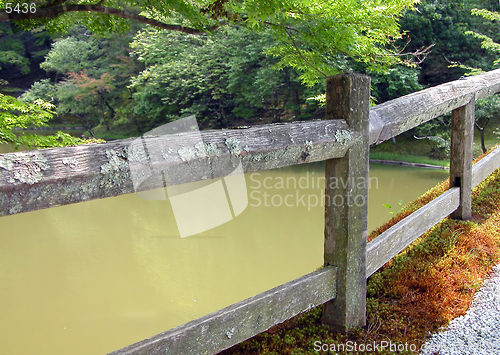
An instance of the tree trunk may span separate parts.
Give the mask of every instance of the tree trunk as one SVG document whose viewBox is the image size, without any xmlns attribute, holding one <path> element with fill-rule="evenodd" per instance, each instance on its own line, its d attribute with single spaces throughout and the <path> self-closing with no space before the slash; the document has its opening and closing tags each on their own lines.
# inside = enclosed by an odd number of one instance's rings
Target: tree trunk
<svg viewBox="0 0 500 355">
<path fill-rule="evenodd" d="M 300 104 L 300 100 L 298 88 L 294 85 L 292 92 L 293 106 L 294 104 L 293 111 L 296 119 L 297 118 L 299 117 L 301 113 Z"/>
<path fill-rule="evenodd" d="M 487 152 L 485 145 L 484 132 L 484 128 L 480 130 L 481 147 L 484 154 L 485 153 Z"/>
<path fill-rule="evenodd" d="M 483 153 L 486 153 L 487 151 L 485 146 L 485 142 L 484 133 L 485 129 L 489 122 L 489 118 L 487 118 L 483 126 L 481 127 L 476 120 L 474 124 L 480 132 L 481 146 Z"/>
<path fill-rule="evenodd" d="M 99 100 L 101 112 L 102 118 L 105 125 L 107 131 L 110 131 L 110 128 L 108 120 L 106 119 L 106 115 L 104 107 L 104 104 L 105 100 L 102 93 L 100 91 L 99 93 Z"/>
</svg>

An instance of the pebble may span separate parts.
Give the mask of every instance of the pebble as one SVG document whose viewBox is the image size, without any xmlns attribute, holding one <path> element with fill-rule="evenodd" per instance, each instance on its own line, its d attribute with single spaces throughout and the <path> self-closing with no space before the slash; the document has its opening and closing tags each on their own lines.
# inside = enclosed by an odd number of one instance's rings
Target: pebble
<svg viewBox="0 0 500 355">
<path fill-rule="evenodd" d="M 465 315 L 453 319 L 446 330 L 435 334 L 425 343 L 421 349 L 420 355 L 487 355 L 500 354 L 500 264 L 493 268 L 492 274 L 485 281 L 481 289 L 477 292 L 469 309 Z"/>
</svg>

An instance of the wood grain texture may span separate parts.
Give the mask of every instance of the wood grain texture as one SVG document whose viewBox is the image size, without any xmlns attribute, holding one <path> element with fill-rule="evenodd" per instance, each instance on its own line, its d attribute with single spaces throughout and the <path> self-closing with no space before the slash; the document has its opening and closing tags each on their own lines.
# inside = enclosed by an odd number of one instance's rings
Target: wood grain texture
<svg viewBox="0 0 500 355">
<path fill-rule="evenodd" d="M 319 270 L 295 280 L 225 308 L 203 317 L 119 350 L 113 352 L 109 355 L 190 355 L 215 354 L 266 330 L 298 314 L 323 303 L 335 297 L 336 268 L 331 266 Z"/>
<path fill-rule="evenodd" d="M 368 151 L 370 78 L 366 76 L 341 74 L 327 79 L 327 105 L 326 118 L 346 120 L 351 129 L 362 134 L 362 140 L 351 147 L 343 158 L 326 160 L 325 177 L 325 226 L 324 259 L 325 265 L 333 265 L 337 267 L 337 297 L 323 306 L 322 322 L 343 333 L 351 328 L 364 326 L 366 321 L 366 258 L 368 182 Z M 341 184 L 330 184 L 334 181 L 341 181 Z"/>
<path fill-rule="evenodd" d="M 453 212 L 458 207 L 460 193 L 458 187 L 454 187 L 441 195 L 402 220 L 368 243 L 366 256 L 367 264 L 366 277 L 371 275 L 429 229 Z"/>
<path fill-rule="evenodd" d="M 483 74 L 467 78 L 463 80 L 458 80 L 416 92 L 384 103 L 371 108 L 370 113 L 370 145 L 378 144 L 434 118 L 449 112 L 468 103 L 471 96 L 475 95 L 476 99 L 483 98 L 500 91 L 500 68 Z"/>
<path fill-rule="evenodd" d="M 486 156 L 478 162 L 472 166 L 472 188 L 476 187 L 479 184 L 496 170 L 500 167 L 500 148 L 496 148 L 495 150 L 491 152 Z"/>
<path fill-rule="evenodd" d="M 173 135 L 114 141 L 110 143 L 12 153 L 0 155 L 0 216 L 135 192 L 131 174 L 140 177 L 141 183 L 136 188 L 140 191 L 171 185 L 225 176 L 233 171 L 241 162 L 244 173 L 324 160 L 344 156 L 348 148 L 360 138 L 359 134 L 350 130 L 345 122 L 333 120 L 264 125 L 245 129 L 215 130 Z"/>
<path fill-rule="evenodd" d="M 452 218 L 461 219 L 463 220 L 472 218 L 472 171 L 473 149 L 475 106 L 475 97 L 472 95 L 468 104 L 452 111 L 451 136 L 450 163 L 450 187 L 460 187 L 460 200 L 459 207 L 451 215 Z"/>
</svg>

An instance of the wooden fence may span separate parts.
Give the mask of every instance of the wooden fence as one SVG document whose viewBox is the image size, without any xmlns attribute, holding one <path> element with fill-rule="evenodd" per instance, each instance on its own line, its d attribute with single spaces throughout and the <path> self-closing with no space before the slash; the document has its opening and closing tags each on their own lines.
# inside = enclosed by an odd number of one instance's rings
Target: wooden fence
<svg viewBox="0 0 500 355">
<path fill-rule="evenodd" d="M 323 322 L 341 331 L 365 325 L 366 279 L 423 233 L 447 216 L 466 219 L 471 216 L 471 190 L 500 166 L 500 148 L 472 166 L 473 125 L 475 100 L 500 92 L 500 69 L 424 90 L 369 108 L 370 78 L 359 75 L 341 75 L 327 79 L 326 120 L 266 125 L 242 129 L 201 131 L 204 146 L 200 146 L 199 135 L 189 133 L 145 138 L 150 155 L 162 156 L 152 165 L 140 151 L 130 149 L 132 140 L 115 141 L 110 143 L 4 154 L 0 156 L 0 216 L 13 214 L 134 192 L 130 169 L 131 163 L 149 173 L 168 169 L 170 185 L 220 177 L 214 170 L 214 176 L 206 177 L 199 168 L 208 162 L 232 168 L 242 161 L 244 171 L 249 172 L 326 160 L 325 213 L 325 267 L 312 273 L 198 319 L 116 351 L 110 354 L 215 354 L 315 306 L 323 304 Z M 449 190 L 395 225 L 367 244 L 367 234 L 368 154 L 370 145 L 377 144 L 450 111 L 452 115 L 452 134 Z M 366 203 L 346 203 L 333 206 L 331 201 L 337 196 L 348 197 L 350 193 Z M 144 189 L 163 187 L 154 176 L 143 184 Z M 345 186 L 329 186 L 329 178 L 343 179 Z M 187 142 L 193 142 L 189 154 L 180 154 L 180 147 L 185 147 Z"/>
</svg>

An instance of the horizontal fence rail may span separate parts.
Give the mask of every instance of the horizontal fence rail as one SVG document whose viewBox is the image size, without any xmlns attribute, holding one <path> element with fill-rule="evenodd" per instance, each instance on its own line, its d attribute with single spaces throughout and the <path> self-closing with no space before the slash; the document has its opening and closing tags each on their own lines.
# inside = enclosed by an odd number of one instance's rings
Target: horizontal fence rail
<svg viewBox="0 0 500 355">
<path fill-rule="evenodd" d="M 283 322 L 311 308 L 315 307 L 335 298 L 336 268 L 331 266 L 319 270 L 230 306 L 203 317 L 109 354 L 110 355 L 121 355 L 144 354 L 150 355 L 171 354 L 213 354 L 230 347 L 268 329 L 272 326 Z"/>
<path fill-rule="evenodd" d="M 370 276 L 387 262 L 403 250 L 419 237 L 432 227 L 448 216 L 459 207 L 459 187 L 454 187 L 444 193 L 432 201 L 391 227 L 367 244 L 367 264 L 366 277 Z"/>
<path fill-rule="evenodd" d="M 130 176 L 128 148 L 134 140 L 128 139 L 106 143 L 14 153 L 0 154 L 0 216 L 80 202 L 88 200 L 115 196 L 135 192 Z M 170 168 L 170 181 L 175 182 L 177 173 L 177 183 L 189 182 L 216 177 L 198 176 L 184 173 L 196 171 L 196 165 L 202 160 L 237 162 L 240 157 L 245 172 L 263 170 L 342 157 L 360 136 L 349 130 L 346 123 L 339 120 L 327 120 L 258 126 L 245 129 L 202 131 L 202 139 L 205 147 L 213 147 L 212 150 L 195 148 L 197 136 L 185 134 L 174 137 L 146 137 L 147 143 L 159 150 L 153 154 L 161 155 L 160 167 Z M 464 105 L 475 95 L 476 100 L 500 91 L 500 69 L 480 75 L 430 88 L 370 108 L 370 145 L 380 143 L 431 119 Z M 182 141 L 193 139 L 193 149 L 190 154 L 181 155 L 175 150 L 175 146 L 185 146 Z M 159 180 L 154 178 L 148 188 L 164 187 L 154 182 Z M 166 144 L 171 147 L 172 153 L 160 151 Z M 141 157 L 131 157 L 139 161 Z"/>
<path fill-rule="evenodd" d="M 370 113 L 370 145 L 378 144 L 432 119 L 440 116 L 467 104 L 473 98 L 478 99 L 486 97 L 500 91 L 500 68 L 483 74 L 466 78 L 419 91 L 384 103 L 371 108 Z"/>
<path fill-rule="evenodd" d="M 169 168 L 170 182 L 183 183 L 218 177 L 196 176 L 196 165 L 205 158 L 214 161 L 227 161 L 234 164 L 240 157 L 245 172 L 263 170 L 342 157 L 358 138 L 358 134 L 349 130 L 345 122 L 338 120 L 328 120 L 260 126 L 242 129 L 202 131 L 202 139 L 205 147 L 214 147 L 210 150 L 194 147 L 199 142 L 196 135 L 185 134 L 165 137 L 147 137 L 148 144 L 159 150 L 151 153 L 162 157 L 159 168 Z M 130 176 L 128 148 L 134 140 L 129 139 L 107 143 L 6 154 L 0 155 L 0 216 L 135 192 Z M 476 98 L 486 97 L 500 90 L 500 69 L 480 75 L 430 88 L 370 108 L 370 144 L 378 144 L 422 123 L 466 104 L 474 94 Z M 185 146 L 184 141 L 193 140 L 192 154 L 179 154 L 175 147 Z M 161 187 L 152 179 L 149 189 Z M 160 152 L 166 144 L 173 152 Z M 142 157 L 131 157 L 138 160 Z"/>
<path fill-rule="evenodd" d="M 71 147 L 46 149 L 35 151 L 11 153 L 0 155 L 0 216 L 80 202 L 88 200 L 115 196 L 134 192 L 129 165 L 133 163 L 145 172 L 153 175 L 143 186 L 144 190 L 164 187 L 162 180 L 154 176 L 168 169 L 168 184 L 178 184 L 220 177 L 216 173 L 233 170 L 241 161 L 244 173 L 342 157 L 346 152 L 360 137 L 359 133 L 349 130 L 346 123 L 340 120 L 329 120 L 257 126 L 245 129 L 214 130 L 165 136 L 143 138 L 149 151 L 135 149 L 134 139 L 121 140 L 103 144 L 94 144 Z M 210 167 L 216 166 L 213 176 L 207 176 L 206 171 L 207 161 Z"/>
</svg>

